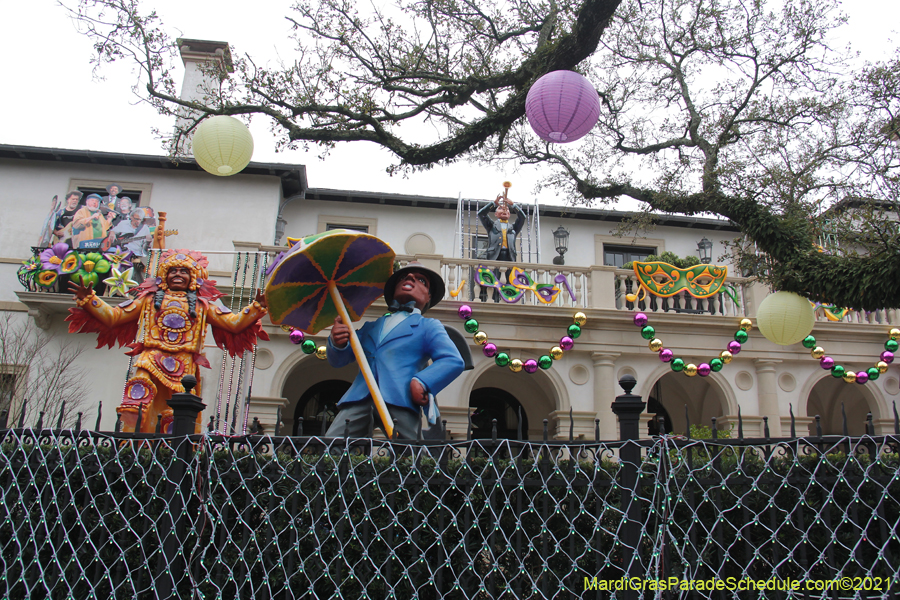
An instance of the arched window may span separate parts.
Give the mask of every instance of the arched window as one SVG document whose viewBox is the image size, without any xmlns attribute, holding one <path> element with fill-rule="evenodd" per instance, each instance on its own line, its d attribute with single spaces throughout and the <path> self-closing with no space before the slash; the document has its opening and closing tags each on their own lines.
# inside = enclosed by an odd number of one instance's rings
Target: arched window
<svg viewBox="0 0 900 600">
<path fill-rule="evenodd" d="M 337 413 L 336 404 L 352 384 L 342 380 L 326 380 L 313 385 L 303 393 L 297 403 L 294 413 L 293 435 L 300 435 L 300 423 L 299 418 L 303 418 L 302 427 L 302 436 L 322 436 Z"/>
<path fill-rule="evenodd" d="M 523 438 L 528 439 L 528 426 L 527 415 L 518 400 L 511 393 L 499 388 L 481 388 L 471 392 L 469 405 L 472 422 L 472 439 L 489 439 L 492 435 L 492 420 L 497 419 L 497 437 L 505 439 L 518 439 L 519 421 L 520 414 L 522 421 L 521 429 Z"/>
</svg>

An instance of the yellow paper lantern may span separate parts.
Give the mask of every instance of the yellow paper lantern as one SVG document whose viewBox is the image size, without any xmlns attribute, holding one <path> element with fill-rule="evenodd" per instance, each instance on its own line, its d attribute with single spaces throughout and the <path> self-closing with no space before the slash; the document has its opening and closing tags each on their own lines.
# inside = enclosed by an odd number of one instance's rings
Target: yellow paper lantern
<svg viewBox="0 0 900 600">
<path fill-rule="evenodd" d="M 214 116 L 203 121 L 196 130 L 192 139 L 192 150 L 195 160 L 205 171 L 218 176 L 227 176 L 237 174 L 249 164 L 253 153 L 253 139 L 247 127 L 238 119 L 228 116 Z"/>
<path fill-rule="evenodd" d="M 786 346 L 800 342 L 812 331 L 815 321 L 814 309 L 808 300 L 792 292 L 777 292 L 766 297 L 760 305 L 757 314 L 757 327 L 766 339 L 776 344 Z"/>
</svg>

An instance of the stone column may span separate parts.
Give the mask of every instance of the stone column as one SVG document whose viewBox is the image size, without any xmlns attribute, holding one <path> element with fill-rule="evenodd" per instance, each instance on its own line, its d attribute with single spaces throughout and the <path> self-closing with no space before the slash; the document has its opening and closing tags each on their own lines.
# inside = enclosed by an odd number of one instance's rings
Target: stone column
<svg viewBox="0 0 900 600">
<path fill-rule="evenodd" d="M 758 412 L 759 417 L 767 416 L 770 430 L 770 435 L 775 438 L 782 437 L 781 424 L 781 416 L 777 390 L 776 373 L 776 365 L 780 364 L 782 360 L 774 359 L 754 359 L 757 374 Z"/>
<path fill-rule="evenodd" d="M 619 439 L 617 419 L 610 409 L 610 404 L 617 396 L 617 382 L 615 378 L 615 361 L 620 355 L 619 353 L 593 352 L 591 356 L 593 363 L 594 386 L 593 390 L 594 396 L 594 410 L 597 419 L 600 419 L 600 439 L 604 441 L 615 440 Z"/>
</svg>

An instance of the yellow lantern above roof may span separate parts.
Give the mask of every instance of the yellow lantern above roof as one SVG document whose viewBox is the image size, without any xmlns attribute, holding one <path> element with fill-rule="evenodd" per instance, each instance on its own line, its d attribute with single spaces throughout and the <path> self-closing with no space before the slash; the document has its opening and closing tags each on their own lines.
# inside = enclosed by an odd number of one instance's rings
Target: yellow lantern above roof
<svg viewBox="0 0 900 600">
<path fill-rule="evenodd" d="M 247 127 L 238 119 L 228 116 L 214 116 L 203 121 L 196 130 L 192 140 L 192 150 L 195 160 L 205 171 L 218 176 L 230 176 L 238 173 L 248 165 L 253 153 L 253 139 Z"/>
</svg>

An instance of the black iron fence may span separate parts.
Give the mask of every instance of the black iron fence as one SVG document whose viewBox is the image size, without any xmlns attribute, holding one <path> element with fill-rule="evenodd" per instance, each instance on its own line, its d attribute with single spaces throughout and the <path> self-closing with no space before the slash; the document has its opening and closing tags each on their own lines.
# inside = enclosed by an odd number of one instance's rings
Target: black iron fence
<svg viewBox="0 0 900 600">
<path fill-rule="evenodd" d="M 460 598 L 894 598 L 900 568 L 900 435 L 820 436 L 797 439 L 692 439 L 671 436 L 614 442 L 475 440 L 449 443 L 327 439 L 313 437 L 119 434 L 20 428 L 0 431 L 0 565 L 2 598 Z M 641 399 L 625 394 L 616 401 L 623 437 L 635 437 Z"/>
</svg>

